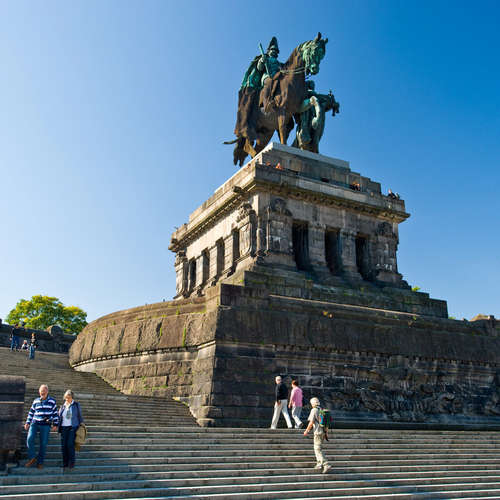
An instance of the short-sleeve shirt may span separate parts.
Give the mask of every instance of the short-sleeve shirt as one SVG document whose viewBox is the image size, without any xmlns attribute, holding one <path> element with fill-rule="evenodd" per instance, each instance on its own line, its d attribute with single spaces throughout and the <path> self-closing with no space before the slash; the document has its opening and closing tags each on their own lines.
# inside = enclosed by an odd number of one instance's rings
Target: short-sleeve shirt
<svg viewBox="0 0 500 500">
<path fill-rule="evenodd" d="M 321 434 L 324 432 L 323 431 L 319 424 L 319 413 L 320 407 L 316 407 L 312 408 L 310 413 L 308 419 L 309 422 L 313 422 L 313 430 L 314 434 Z"/>
</svg>

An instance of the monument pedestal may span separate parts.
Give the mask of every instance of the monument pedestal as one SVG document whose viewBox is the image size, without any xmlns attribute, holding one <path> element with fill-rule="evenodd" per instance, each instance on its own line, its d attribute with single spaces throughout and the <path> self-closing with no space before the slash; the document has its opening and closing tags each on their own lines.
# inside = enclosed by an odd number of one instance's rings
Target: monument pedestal
<svg viewBox="0 0 500 500">
<path fill-rule="evenodd" d="M 403 200 L 382 196 L 379 184 L 350 170 L 348 163 L 273 143 L 237 172 L 173 234 L 170 249 L 176 253 L 177 300 L 114 313 L 89 324 L 72 345 L 70 359 L 75 369 L 94 371 L 125 393 L 175 397 L 188 404 L 201 426 L 269 426 L 274 404 L 274 376 L 281 375 L 289 386 L 291 378 L 297 378 L 307 400 L 314 395 L 333 410 L 335 420 L 343 425 L 399 425 L 480 426 L 497 425 L 500 412 L 499 357 L 500 339 L 488 325 L 448 320 L 446 301 L 431 299 L 426 293 L 412 292 L 397 270 L 398 225 L 408 217 Z"/>
</svg>

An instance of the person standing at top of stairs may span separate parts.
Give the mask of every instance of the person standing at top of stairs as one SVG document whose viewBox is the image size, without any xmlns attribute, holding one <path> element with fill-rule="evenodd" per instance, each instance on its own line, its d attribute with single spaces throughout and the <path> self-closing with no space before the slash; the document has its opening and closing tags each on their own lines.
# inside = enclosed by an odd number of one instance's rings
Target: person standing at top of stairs
<svg viewBox="0 0 500 500">
<path fill-rule="evenodd" d="M 28 434 L 27 438 L 28 456 L 29 459 L 25 466 L 30 467 L 36 464 L 39 469 L 43 468 L 43 464 L 47 445 L 49 438 L 50 430 L 56 431 L 58 427 L 59 417 L 58 418 L 56 400 L 49 396 L 49 390 L 47 384 L 42 384 L 39 389 L 40 397 L 34 400 L 31 407 L 24 427 Z M 39 432 L 40 439 L 38 456 L 36 453 L 36 436 Z"/>
<path fill-rule="evenodd" d="M 276 395 L 275 399 L 274 412 L 271 425 L 271 429 L 276 429 L 279 420 L 280 412 L 282 413 L 286 421 L 288 428 L 292 428 L 292 423 L 288 411 L 287 407 L 288 399 L 288 391 L 287 387 L 283 384 L 281 376 L 277 376 L 275 379 L 276 384 L 275 395 Z"/>
<path fill-rule="evenodd" d="M 20 342 L 19 338 L 20 328 L 19 330 L 19 325 L 16 324 L 12 329 L 11 331 L 10 338 L 11 343 L 10 347 L 11 351 L 15 351 L 13 350 L 19 351 L 20 347 L 19 342 Z"/>
</svg>

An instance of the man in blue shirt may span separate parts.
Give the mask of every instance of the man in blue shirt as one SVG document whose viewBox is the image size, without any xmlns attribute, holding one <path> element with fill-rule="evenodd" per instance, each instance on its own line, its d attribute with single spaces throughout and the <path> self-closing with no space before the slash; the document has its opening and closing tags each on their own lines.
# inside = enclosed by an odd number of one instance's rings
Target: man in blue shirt
<svg viewBox="0 0 500 500">
<path fill-rule="evenodd" d="M 25 424 L 25 428 L 28 432 L 27 440 L 28 454 L 29 459 L 25 466 L 32 467 L 36 463 L 38 468 L 42 469 L 45 456 L 46 448 L 48 442 L 50 430 L 57 431 L 59 419 L 56 404 L 56 400 L 48 395 L 48 386 L 44 384 L 39 387 L 40 397 L 34 400 L 31 407 Z M 38 455 L 36 455 L 36 446 L 35 442 L 37 433 L 40 433 L 40 442 Z"/>
</svg>

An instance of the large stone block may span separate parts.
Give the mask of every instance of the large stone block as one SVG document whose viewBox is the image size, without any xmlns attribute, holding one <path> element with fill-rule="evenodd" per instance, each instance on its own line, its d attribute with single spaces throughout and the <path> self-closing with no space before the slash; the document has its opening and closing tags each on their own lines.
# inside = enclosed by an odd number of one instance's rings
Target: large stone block
<svg viewBox="0 0 500 500">
<path fill-rule="evenodd" d="M 1 375 L 0 378 L 0 470 L 3 470 L 9 461 L 17 462 L 20 456 L 22 441 L 22 429 L 21 422 L 23 421 L 24 413 L 23 409 L 25 392 L 25 377 Z"/>
</svg>

